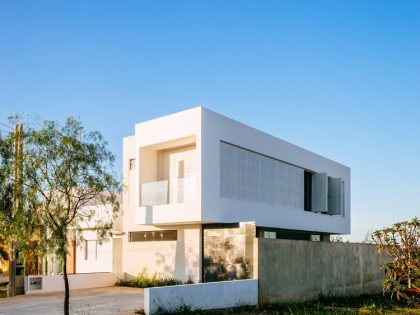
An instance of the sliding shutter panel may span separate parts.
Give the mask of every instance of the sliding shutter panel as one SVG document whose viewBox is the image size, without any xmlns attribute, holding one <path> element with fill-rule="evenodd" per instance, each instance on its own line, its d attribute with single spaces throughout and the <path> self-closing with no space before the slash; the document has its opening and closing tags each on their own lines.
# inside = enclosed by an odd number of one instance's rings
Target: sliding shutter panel
<svg viewBox="0 0 420 315">
<path fill-rule="evenodd" d="M 328 181 L 328 214 L 333 215 L 340 215 L 342 214 L 343 196 L 343 182 L 341 178 L 329 178 Z"/>
<path fill-rule="evenodd" d="M 328 187 L 328 177 L 326 173 L 314 173 L 312 176 L 312 212 L 327 212 Z"/>
</svg>

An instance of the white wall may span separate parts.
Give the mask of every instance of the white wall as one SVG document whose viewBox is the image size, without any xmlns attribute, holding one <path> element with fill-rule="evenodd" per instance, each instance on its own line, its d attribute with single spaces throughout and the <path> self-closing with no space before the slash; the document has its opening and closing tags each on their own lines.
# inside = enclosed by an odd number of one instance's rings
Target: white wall
<svg viewBox="0 0 420 315">
<path fill-rule="evenodd" d="M 81 209 L 81 210 L 85 217 L 92 217 L 88 220 L 85 220 L 78 222 L 79 227 L 83 229 L 90 228 L 95 228 L 99 223 L 103 224 L 112 223 L 114 214 L 112 206 L 109 204 L 106 205 L 102 205 L 86 206 Z"/>
<path fill-rule="evenodd" d="M 194 162 L 196 171 L 196 199 L 192 202 L 144 207 L 140 207 L 140 186 L 142 182 L 158 180 L 157 151 L 174 147 L 195 143 L 196 147 L 194 151 L 196 157 L 200 156 L 201 111 L 197 108 L 180 113 L 163 117 L 136 125 L 135 136 L 124 138 L 123 147 L 123 205 L 124 209 L 123 228 L 125 233 L 122 240 L 122 270 L 135 277 L 145 267 L 151 275 L 156 272 L 185 281 L 189 276 L 196 282 L 200 281 L 201 269 L 201 226 L 197 224 L 184 224 L 186 223 L 201 222 L 200 199 L 201 192 L 200 173 L 201 158 L 196 158 Z M 128 241 L 129 232 L 155 230 L 162 229 L 178 229 L 178 241 L 132 242 Z M 136 169 L 129 170 L 129 159 L 136 159 Z M 155 226 L 149 224 L 167 224 Z"/>
<path fill-rule="evenodd" d="M 257 225 L 262 226 L 330 233 L 338 233 L 345 234 L 350 232 L 350 168 L 282 140 L 201 107 L 192 109 L 159 118 L 135 125 L 135 136 L 124 139 L 124 171 L 131 179 L 125 178 L 131 182 L 128 194 L 135 199 L 130 201 L 134 207 L 131 211 L 132 218 L 125 221 L 147 224 L 195 223 L 212 222 L 232 222 L 255 221 Z M 326 173 L 333 178 L 342 178 L 345 183 L 345 203 L 344 216 L 324 214 L 304 211 L 295 207 L 270 205 L 242 200 L 236 200 L 220 197 L 220 144 L 221 140 L 299 167 L 320 173 Z M 164 148 L 171 141 L 182 143 L 183 139 L 195 138 L 197 155 L 197 202 L 180 209 L 179 204 L 166 206 L 139 207 L 140 183 L 138 178 L 142 175 L 138 168 L 130 174 L 126 173 L 128 157 L 135 158 L 138 166 L 147 159 L 139 152 L 150 149 L 156 150 Z M 136 222 L 134 213 L 138 214 Z M 171 207 L 176 210 L 171 212 Z"/>
<path fill-rule="evenodd" d="M 150 275 L 157 273 L 163 276 L 173 277 L 182 281 L 186 281 L 189 277 L 195 282 L 199 282 L 201 274 L 201 228 L 197 225 L 169 226 L 164 226 L 163 229 L 170 230 L 177 229 L 177 241 L 161 241 L 139 242 L 128 242 L 128 233 L 135 231 L 147 231 L 160 230 L 160 228 L 146 225 L 140 225 L 134 230 L 127 231 L 127 235 L 124 236 L 123 259 L 123 270 L 130 276 L 135 276 L 145 268 Z"/>
<path fill-rule="evenodd" d="M 108 239 L 100 244 L 97 242 L 96 247 L 96 258 L 90 252 L 86 260 L 85 255 L 86 242 L 82 241 L 76 245 L 76 273 L 113 272 L 113 240 L 110 235 Z M 122 203 L 120 209 L 114 221 L 113 208 L 109 205 L 105 205 L 84 207 L 83 211 L 87 214 L 91 212 L 95 215 L 90 220 L 79 222 L 79 227 L 80 227 L 83 239 L 88 241 L 97 241 L 97 231 L 95 229 L 97 223 L 104 224 L 109 222 L 113 222 L 113 228 L 112 232 L 118 234 L 122 234 Z M 92 246 L 92 242 L 88 243 Z M 57 274 L 57 270 L 53 273 Z"/>
<path fill-rule="evenodd" d="M 102 287 L 113 286 L 118 279 L 124 279 L 125 276 L 124 273 L 95 273 L 93 274 L 73 274 L 68 276 L 69 280 L 69 284 L 70 290 L 82 289 L 91 288 L 97 288 Z M 62 275 L 56 275 L 52 276 L 26 276 L 24 281 L 25 283 L 25 294 L 45 293 L 50 292 L 64 291 L 64 281 Z M 37 279 L 42 278 L 42 290 L 30 290 L 28 283 L 33 279 Z"/>
<path fill-rule="evenodd" d="M 134 198 L 133 203 L 135 208 L 140 209 L 140 195 L 141 183 L 146 181 L 144 177 L 147 173 L 147 181 L 152 180 L 158 176 L 157 167 L 157 157 L 152 159 L 149 155 L 145 156 L 142 151 L 149 150 L 155 151 L 185 145 L 195 144 L 196 148 L 195 153 L 197 157 L 201 156 L 201 108 L 197 107 L 192 109 L 140 123 L 135 126 L 135 136 L 124 139 L 124 154 L 123 171 L 126 172 L 128 159 L 132 158 L 136 158 L 136 164 L 139 165 L 133 173 L 127 174 L 126 180 L 130 175 L 130 181 L 133 175 L 135 179 L 131 184 L 129 189 Z M 197 176 L 195 177 L 196 197 L 188 206 L 188 212 L 190 216 L 186 221 L 184 214 L 175 222 L 198 222 L 201 214 L 200 204 L 201 192 L 201 159 L 197 158 L 194 162 Z M 160 218 L 160 220 L 153 223 L 165 223 L 169 224 L 175 221 L 165 220 L 164 212 L 162 215 L 154 215 L 154 218 Z M 147 162 L 152 160 L 156 161 L 150 167 Z M 159 206 L 157 206 L 156 212 L 159 212 Z M 156 208 L 153 205 L 151 209 Z"/>
<path fill-rule="evenodd" d="M 223 222 L 254 221 L 260 226 L 274 227 L 330 233 L 350 233 L 350 169 L 345 166 L 265 133 L 203 108 L 202 113 L 201 163 L 202 167 L 202 220 L 209 222 Z M 220 197 L 220 144 L 221 140 L 291 164 L 296 166 L 316 172 L 324 172 L 335 178 L 342 178 L 345 182 L 345 216 L 334 216 L 300 210 L 290 207 L 271 206 L 259 203 L 228 199 Z"/>
<path fill-rule="evenodd" d="M 144 309 L 146 314 L 154 314 L 161 306 L 169 311 L 179 306 L 186 305 L 199 309 L 208 309 L 225 308 L 243 305 L 256 305 L 258 302 L 258 279 L 251 279 L 249 280 L 225 281 L 221 282 L 205 283 L 189 285 L 149 288 L 145 289 L 144 294 Z"/>
<path fill-rule="evenodd" d="M 113 272 L 113 246 L 112 237 L 108 241 L 104 242 L 100 245 L 98 242 L 96 245 L 96 258 L 89 250 L 87 260 L 85 258 L 85 248 L 86 244 L 87 243 L 83 242 L 76 247 L 76 273 L 84 273 L 107 272 Z M 96 230 L 85 230 L 82 231 L 84 239 L 88 241 L 97 240 Z"/>
</svg>

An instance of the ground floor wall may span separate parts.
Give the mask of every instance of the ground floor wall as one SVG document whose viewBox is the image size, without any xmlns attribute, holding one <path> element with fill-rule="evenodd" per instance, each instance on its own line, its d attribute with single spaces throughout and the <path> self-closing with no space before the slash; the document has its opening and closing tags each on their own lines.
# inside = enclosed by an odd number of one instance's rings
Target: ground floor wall
<svg viewBox="0 0 420 315">
<path fill-rule="evenodd" d="M 258 256 L 259 303 L 272 302 L 280 302 L 294 300 L 307 300 L 315 297 L 321 293 L 327 295 L 355 295 L 377 293 L 381 292 L 381 283 L 383 279 L 383 271 L 379 268 L 390 259 L 386 254 L 377 254 L 376 246 L 371 244 L 335 243 L 272 239 L 255 239 Z"/>
<path fill-rule="evenodd" d="M 125 273 L 86 273 L 84 274 L 73 274 L 69 275 L 69 284 L 70 290 L 74 290 L 91 288 L 95 288 L 113 286 L 118 279 L 125 279 Z M 24 280 L 25 294 L 32 294 L 64 291 L 64 283 L 62 275 L 57 275 L 41 276 L 34 275 L 30 276 L 26 276 Z"/>
<path fill-rule="evenodd" d="M 253 278 L 253 268 L 254 264 L 253 253 L 253 240 L 256 234 L 256 227 L 254 222 L 243 222 L 235 224 L 207 224 L 203 225 L 203 257 L 202 261 L 203 275 L 202 282 L 208 282 L 247 279 Z"/>
<path fill-rule="evenodd" d="M 101 243 L 97 239 L 97 234 L 96 230 L 83 230 L 83 237 L 84 241 L 77 245 L 75 249 L 75 269 L 76 273 L 83 273 L 106 272 L 113 272 L 113 241 L 114 240 L 110 239 Z"/>
<path fill-rule="evenodd" d="M 126 273 L 128 277 L 137 275 L 145 269 L 150 275 L 157 273 L 163 276 L 173 277 L 182 281 L 187 281 L 189 278 L 196 283 L 201 281 L 201 250 L 202 244 L 201 229 L 201 225 L 154 226 L 146 225 L 139 225 L 135 231 L 127 231 L 123 238 L 123 246 L 122 251 L 123 255 L 122 264 L 122 270 Z M 176 231 L 176 240 L 166 240 L 162 241 L 156 240 L 145 241 L 136 239 L 129 234 L 133 232 L 143 232 L 154 231 L 157 233 L 162 230 L 171 231 Z"/>
</svg>

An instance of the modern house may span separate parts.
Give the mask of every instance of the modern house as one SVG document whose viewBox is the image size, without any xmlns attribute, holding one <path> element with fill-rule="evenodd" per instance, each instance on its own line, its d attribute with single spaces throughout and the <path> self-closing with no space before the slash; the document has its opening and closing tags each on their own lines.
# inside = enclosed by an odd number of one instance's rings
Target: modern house
<svg viewBox="0 0 420 315">
<path fill-rule="evenodd" d="M 123 176 L 124 180 L 122 228 L 121 251 L 121 270 L 131 275 L 135 275 L 145 268 L 151 273 L 157 272 L 183 280 L 191 279 L 195 282 L 202 282 L 252 277 L 253 263 L 253 238 L 280 238 L 313 241 L 328 241 L 331 234 L 350 234 L 350 168 L 233 120 L 202 107 L 187 110 L 141 123 L 135 125 L 135 134 L 123 140 Z"/>
</svg>

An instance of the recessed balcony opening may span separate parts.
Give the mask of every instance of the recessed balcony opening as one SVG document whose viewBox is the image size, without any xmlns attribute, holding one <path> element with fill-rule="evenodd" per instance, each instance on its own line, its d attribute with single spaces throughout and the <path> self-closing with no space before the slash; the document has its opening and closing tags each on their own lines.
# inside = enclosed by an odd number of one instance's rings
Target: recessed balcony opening
<svg viewBox="0 0 420 315">
<path fill-rule="evenodd" d="M 183 203 L 189 203 L 194 200 L 196 193 L 196 150 L 195 137 L 188 137 L 183 140 L 181 139 L 162 144 L 140 149 L 141 162 L 140 185 L 140 206 L 148 206 Z"/>
</svg>

